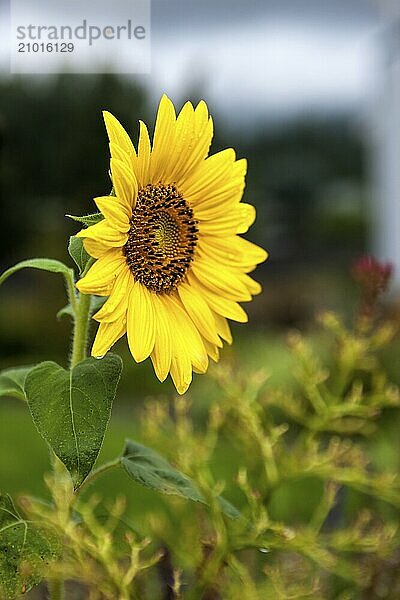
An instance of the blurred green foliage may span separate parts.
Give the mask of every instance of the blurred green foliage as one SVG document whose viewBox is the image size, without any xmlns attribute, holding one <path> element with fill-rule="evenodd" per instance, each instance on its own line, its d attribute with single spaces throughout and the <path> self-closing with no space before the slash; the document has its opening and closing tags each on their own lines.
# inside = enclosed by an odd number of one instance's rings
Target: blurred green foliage
<svg viewBox="0 0 400 600">
<path fill-rule="evenodd" d="M 46 477 L 55 505 L 47 506 L 31 497 L 45 490 L 39 482 L 47 461 L 45 444 L 38 437 L 23 406 L 2 404 L 0 426 L 2 486 L 15 493 L 26 492 L 18 504 L 30 518 L 52 524 L 67 536 L 63 561 L 52 566 L 51 574 L 68 578 L 68 598 L 130 598 L 235 599 L 244 596 L 250 600 L 274 599 L 397 600 L 400 587 L 398 573 L 400 488 L 399 481 L 399 391 L 382 366 L 380 356 L 392 356 L 395 367 L 398 346 L 393 325 L 384 322 L 374 329 L 348 329 L 330 312 L 321 318 L 323 327 L 307 338 L 294 331 L 285 342 L 276 337 L 251 336 L 209 375 L 198 379 L 187 396 L 151 398 L 116 413 L 100 459 L 107 460 L 120 453 L 124 435 L 135 438 L 165 455 L 175 467 L 194 478 L 210 505 L 208 509 L 175 497 L 162 497 L 129 481 L 121 470 L 105 474 L 74 499 L 68 478 L 61 485 Z M 215 499 L 221 492 L 243 512 L 239 520 L 226 519 Z M 11 458 L 8 448 L 17 433 L 24 441 Z M 32 484 L 26 478 L 27 447 Z M 250 349 L 257 358 L 249 359 Z"/>
</svg>

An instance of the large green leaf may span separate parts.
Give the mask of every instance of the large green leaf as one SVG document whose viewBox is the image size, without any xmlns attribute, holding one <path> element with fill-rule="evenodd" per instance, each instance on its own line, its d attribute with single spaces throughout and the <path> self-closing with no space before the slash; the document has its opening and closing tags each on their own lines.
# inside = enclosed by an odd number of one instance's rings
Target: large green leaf
<svg viewBox="0 0 400 600">
<path fill-rule="evenodd" d="M 201 492 L 193 480 L 176 469 L 164 458 L 154 450 L 131 440 L 127 440 L 125 446 L 121 462 L 122 466 L 130 477 L 140 484 L 164 494 L 170 494 L 177 495 L 196 502 L 207 504 L 206 500 Z M 241 515 L 238 510 L 224 498 L 220 497 L 219 500 L 221 509 L 225 514 L 231 518 L 237 518 Z"/>
<path fill-rule="evenodd" d="M 83 239 L 79 237 L 75 236 L 71 236 L 69 241 L 68 250 L 69 254 L 77 265 L 79 269 L 79 273 L 82 274 L 85 268 L 91 257 L 84 248 Z"/>
<path fill-rule="evenodd" d="M 60 556 L 60 543 L 54 531 L 50 528 L 37 525 L 32 522 L 24 520 L 17 511 L 10 496 L 0 493 L 0 598 L 7 600 L 13 599 L 28 591 L 42 580 L 50 561 Z"/>
<path fill-rule="evenodd" d="M 51 259 L 43 258 L 36 258 L 23 261 L 10 268 L 1 274 L 0 279 L 0 285 L 10 276 L 16 272 L 24 268 L 33 268 L 41 270 L 63 274 L 65 277 L 69 278 L 73 277 L 73 271 L 60 261 Z"/>
<path fill-rule="evenodd" d="M 45 362 L 38 365 L 28 374 L 25 384 L 25 392 L 34 423 L 42 436 L 71 473 L 75 489 L 79 487 L 91 470 L 98 456 L 110 417 L 112 405 L 122 369 L 122 360 L 118 355 L 108 354 L 102 359 L 89 358 L 76 365 L 70 372 L 53 362 Z"/>
<path fill-rule="evenodd" d="M 25 401 L 25 393 L 24 388 L 27 375 L 34 367 L 32 366 L 26 366 L 22 367 L 12 368 L 0 372 L 0 396 L 12 396 Z"/>
</svg>

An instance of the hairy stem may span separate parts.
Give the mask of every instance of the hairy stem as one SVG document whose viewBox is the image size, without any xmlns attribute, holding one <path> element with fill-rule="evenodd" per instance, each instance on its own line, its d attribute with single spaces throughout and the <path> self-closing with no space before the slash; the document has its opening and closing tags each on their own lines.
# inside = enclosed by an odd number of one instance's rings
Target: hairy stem
<svg viewBox="0 0 400 600">
<path fill-rule="evenodd" d="M 91 295 L 84 294 L 80 293 L 78 299 L 76 307 L 73 337 L 73 342 L 71 360 L 70 364 L 71 368 L 86 358 L 87 341 L 88 337 Z"/>
<path fill-rule="evenodd" d="M 66 274 L 65 279 L 67 289 L 68 297 L 70 304 L 74 312 L 75 313 L 77 306 L 77 298 L 75 286 L 74 275 L 72 270 L 67 277 L 67 275 Z"/>
</svg>

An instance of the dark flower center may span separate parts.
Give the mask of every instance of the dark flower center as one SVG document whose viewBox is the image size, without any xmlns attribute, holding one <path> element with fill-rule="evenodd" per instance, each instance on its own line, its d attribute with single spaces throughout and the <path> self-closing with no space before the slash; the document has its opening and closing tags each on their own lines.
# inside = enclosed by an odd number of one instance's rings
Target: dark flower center
<svg viewBox="0 0 400 600">
<path fill-rule="evenodd" d="M 184 277 L 193 259 L 197 240 L 197 226 L 193 216 L 193 211 L 182 196 L 173 185 L 164 185 L 160 183 L 156 185 L 149 184 L 139 191 L 132 217 L 128 238 L 123 250 L 126 261 L 135 278 L 152 291 L 167 293 L 172 291 Z"/>
</svg>

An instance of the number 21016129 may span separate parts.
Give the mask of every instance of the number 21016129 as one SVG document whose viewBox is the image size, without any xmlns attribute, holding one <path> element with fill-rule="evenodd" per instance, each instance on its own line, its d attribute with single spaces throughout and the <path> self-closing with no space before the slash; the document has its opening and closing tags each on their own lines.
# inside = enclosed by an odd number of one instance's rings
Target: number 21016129
<svg viewBox="0 0 400 600">
<path fill-rule="evenodd" d="M 33 42 L 18 42 L 18 52 L 27 53 L 46 53 L 56 52 L 65 53 L 70 53 L 74 51 L 74 45 L 72 42 L 66 43 L 68 42 L 54 42 L 56 43 L 50 42 L 45 43 Z"/>
</svg>

